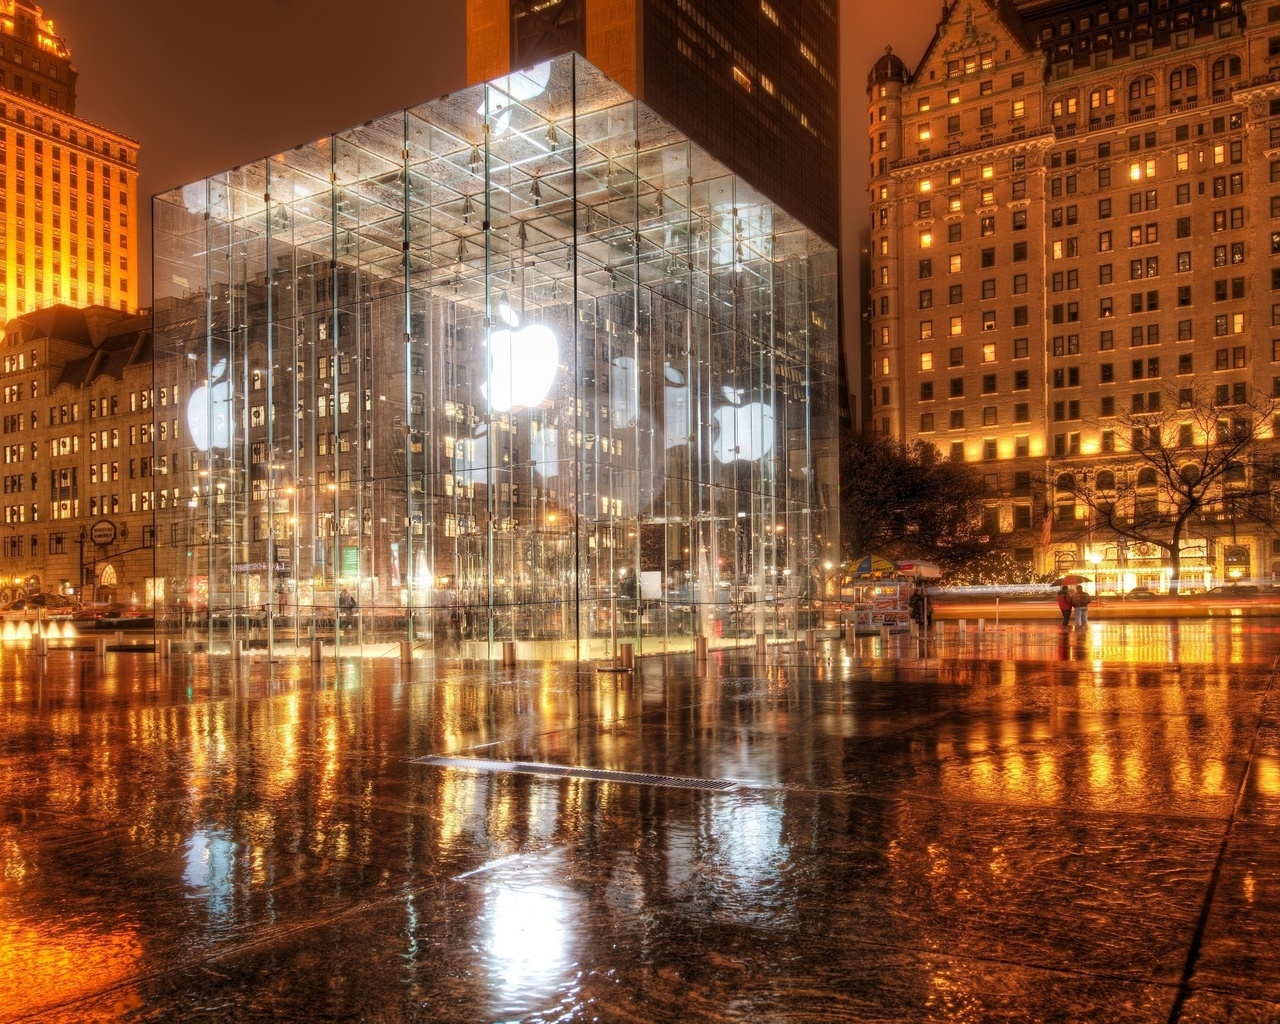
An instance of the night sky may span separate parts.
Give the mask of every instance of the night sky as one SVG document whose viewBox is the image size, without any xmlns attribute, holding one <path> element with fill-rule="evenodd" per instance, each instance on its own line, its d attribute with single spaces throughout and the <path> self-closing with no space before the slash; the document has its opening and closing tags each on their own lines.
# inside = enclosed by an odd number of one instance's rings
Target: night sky
<svg viewBox="0 0 1280 1024">
<path fill-rule="evenodd" d="M 79 72 L 77 114 L 139 139 L 140 198 L 288 148 L 457 88 L 464 82 L 464 0 L 366 0 L 362 4 L 324 0 L 223 0 L 215 5 L 184 0 L 135 0 L 107 5 L 100 0 L 48 0 L 43 8 L 66 41 Z M 842 0 L 842 36 L 850 53 L 843 89 L 846 165 L 854 180 L 856 209 L 864 210 L 866 123 L 866 71 L 889 42 L 911 67 L 921 58 L 941 9 L 941 0 L 898 0 L 892 5 L 872 5 L 863 0 Z M 150 220 L 139 225 L 144 265 L 150 265 Z M 150 274 L 142 282 L 140 301 L 150 301 Z"/>
</svg>

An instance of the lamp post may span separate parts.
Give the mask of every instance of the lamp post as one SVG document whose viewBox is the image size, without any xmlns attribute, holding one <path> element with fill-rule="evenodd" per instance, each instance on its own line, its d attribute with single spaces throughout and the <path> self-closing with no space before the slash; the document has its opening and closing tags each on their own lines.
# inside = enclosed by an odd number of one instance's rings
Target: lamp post
<svg viewBox="0 0 1280 1024">
<path fill-rule="evenodd" d="M 1093 565 L 1094 585 L 1094 595 L 1096 598 L 1099 594 L 1098 573 L 1098 568 L 1102 558 L 1101 553 L 1095 550 L 1091 550 L 1087 556 L 1087 560 Z"/>
</svg>

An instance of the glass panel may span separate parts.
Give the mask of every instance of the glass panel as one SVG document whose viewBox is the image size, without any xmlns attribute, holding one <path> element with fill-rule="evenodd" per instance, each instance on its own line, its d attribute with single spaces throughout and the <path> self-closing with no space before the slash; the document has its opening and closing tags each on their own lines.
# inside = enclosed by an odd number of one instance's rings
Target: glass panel
<svg viewBox="0 0 1280 1024">
<path fill-rule="evenodd" d="M 314 644 L 391 654 L 400 638 L 445 653 L 491 658 L 508 639 L 523 644 L 525 657 L 603 657 L 624 640 L 644 651 L 690 649 L 696 635 L 724 645 L 808 627 L 837 550 L 835 256 L 829 247 L 572 54 L 156 198 L 156 382 L 180 423 L 158 441 L 157 562 L 167 619 L 215 648 L 240 639 L 274 648 Z"/>
</svg>

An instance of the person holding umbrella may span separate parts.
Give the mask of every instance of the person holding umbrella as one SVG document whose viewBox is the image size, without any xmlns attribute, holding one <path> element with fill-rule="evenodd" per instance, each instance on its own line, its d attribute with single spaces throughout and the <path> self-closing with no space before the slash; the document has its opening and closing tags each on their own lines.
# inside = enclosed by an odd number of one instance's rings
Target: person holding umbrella
<svg viewBox="0 0 1280 1024">
<path fill-rule="evenodd" d="M 1073 608 L 1071 593 L 1066 585 L 1062 585 L 1057 594 L 1057 605 L 1062 615 L 1062 626 L 1065 628 L 1070 625 Z"/>
</svg>

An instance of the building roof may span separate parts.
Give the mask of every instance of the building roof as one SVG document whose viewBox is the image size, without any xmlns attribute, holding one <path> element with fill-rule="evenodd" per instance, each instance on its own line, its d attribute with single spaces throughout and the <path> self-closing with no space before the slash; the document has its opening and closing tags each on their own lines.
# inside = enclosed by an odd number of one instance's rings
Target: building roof
<svg viewBox="0 0 1280 1024">
<path fill-rule="evenodd" d="M 868 87 L 889 82 L 897 82 L 905 84 L 909 79 L 910 72 L 905 63 L 894 54 L 891 46 L 886 46 L 885 54 L 878 59 L 873 66 L 868 76 Z"/>
</svg>

